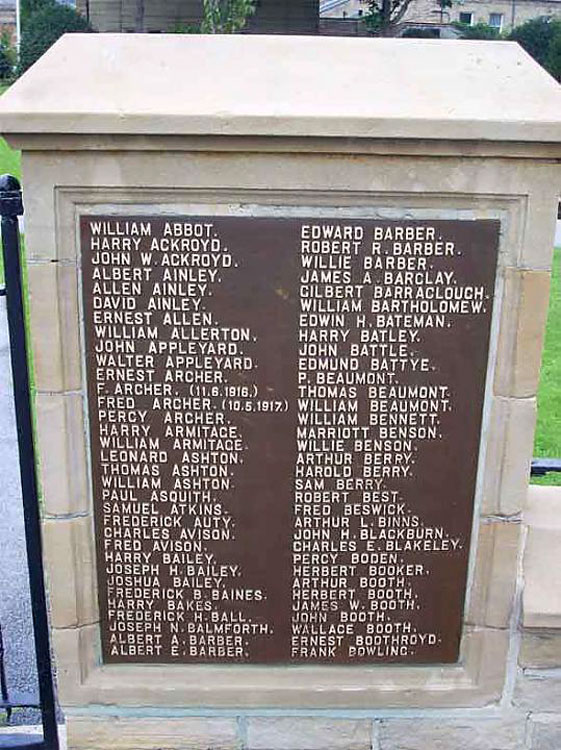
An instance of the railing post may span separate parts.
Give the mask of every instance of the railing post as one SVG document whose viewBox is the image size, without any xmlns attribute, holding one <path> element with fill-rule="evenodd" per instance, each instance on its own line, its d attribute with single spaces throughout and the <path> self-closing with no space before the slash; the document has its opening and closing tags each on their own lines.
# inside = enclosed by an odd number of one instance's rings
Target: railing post
<svg viewBox="0 0 561 750">
<path fill-rule="evenodd" d="M 21 267 L 18 217 L 24 213 L 20 185 L 17 179 L 9 175 L 2 175 L 0 179 L 0 208 L 10 350 L 18 442 L 26 543 L 32 606 L 36 658 L 45 750 L 58 750 L 59 746 L 56 719 L 56 709 L 54 693 L 42 555 L 41 534 L 33 435 L 31 400 L 27 354 L 24 307 Z"/>
<path fill-rule="evenodd" d="M 4 660 L 4 651 L 2 634 L 1 623 L 0 624 L 0 696 L 5 706 L 6 718 L 9 724 L 11 718 L 12 710 L 8 702 L 9 695 L 8 692 Z"/>
</svg>

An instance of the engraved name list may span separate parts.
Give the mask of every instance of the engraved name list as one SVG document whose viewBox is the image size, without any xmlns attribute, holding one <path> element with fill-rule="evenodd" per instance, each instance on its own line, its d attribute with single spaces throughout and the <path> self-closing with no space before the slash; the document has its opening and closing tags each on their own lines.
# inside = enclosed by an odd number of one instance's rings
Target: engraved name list
<svg viewBox="0 0 561 750">
<path fill-rule="evenodd" d="M 95 514 L 102 642 L 105 662 L 169 662 L 298 663 L 454 662 L 458 657 L 471 530 L 499 233 L 499 222 L 207 216 L 81 216 L 82 275 L 93 498 Z"/>
</svg>

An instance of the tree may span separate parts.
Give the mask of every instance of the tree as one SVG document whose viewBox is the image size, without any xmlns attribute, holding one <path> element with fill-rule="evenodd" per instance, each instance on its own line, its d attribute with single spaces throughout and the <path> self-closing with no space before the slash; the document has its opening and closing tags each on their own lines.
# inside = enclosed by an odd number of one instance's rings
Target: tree
<svg viewBox="0 0 561 750">
<path fill-rule="evenodd" d="M 498 28 L 489 25 L 485 23 L 479 23 L 472 25 L 457 22 L 453 24 L 458 31 L 461 39 L 480 40 L 497 40 L 501 38 L 500 32 Z"/>
<path fill-rule="evenodd" d="M 369 0 L 369 9 L 367 13 L 364 17 L 364 24 L 370 33 L 379 36 L 392 36 L 393 28 L 403 18 L 412 0 Z"/>
<path fill-rule="evenodd" d="M 201 25 L 201 33 L 234 33 L 241 30 L 245 25 L 248 19 L 255 11 L 255 0 L 203 0 L 203 19 Z"/>
<path fill-rule="evenodd" d="M 20 0 L 20 20 L 22 33 L 25 30 L 28 22 L 32 15 L 46 6 L 54 5 L 55 0 Z"/>
<path fill-rule="evenodd" d="M 518 42 L 539 64 L 547 68 L 546 62 L 548 55 L 550 46 L 554 38 L 561 34 L 561 20 L 556 18 L 540 17 L 531 20 L 513 29 L 508 37 L 509 40 Z"/>
<path fill-rule="evenodd" d="M 93 31 L 86 19 L 72 7 L 61 5 L 55 2 L 47 4 L 39 10 L 32 14 L 23 33 L 21 38 L 18 69 L 18 74 L 22 73 L 41 57 L 63 34 L 71 32 L 88 32 Z"/>
<path fill-rule="evenodd" d="M 439 9 L 440 19 L 440 23 L 444 23 L 444 15 L 447 9 L 452 7 L 452 0 L 438 0 L 437 5 Z"/>
<path fill-rule="evenodd" d="M 558 81 L 561 82 L 561 24 L 559 24 L 556 32 L 550 42 L 544 65 L 545 69 Z"/>
<path fill-rule="evenodd" d="M 367 13 L 363 18 L 366 27 L 370 33 L 379 36 L 391 36 L 395 33 L 395 28 L 405 15 L 410 5 L 413 0 L 369 0 L 369 9 Z M 442 21 L 445 9 L 452 6 L 452 0 L 436 0 L 436 4 Z"/>
<path fill-rule="evenodd" d="M 144 32 L 145 8 L 145 4 L 144 0 L 136 0 L 135 15 L 135 32 L 140 33 Z"/>
<path fill-rule="evenodd" d="M 0 32 L 0 80 L 9 80 L 14 76 L 17 60 L 17 53 L 12 41 L 12 35 L 8 29 L 5 29 Z"/>
<path fill-rule="evenodd" d="M 439 32 L 438 28 L 417 27 L 413 27 L 405 30 L 401 35 L 402 38 L 415 38 L 438 39 L 439 37 Z"/>
</svg>

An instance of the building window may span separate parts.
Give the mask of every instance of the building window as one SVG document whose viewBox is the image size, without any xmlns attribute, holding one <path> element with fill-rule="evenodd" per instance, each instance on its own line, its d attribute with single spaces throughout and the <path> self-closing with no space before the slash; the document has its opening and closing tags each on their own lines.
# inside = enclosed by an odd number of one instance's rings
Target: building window
<svg viewBox="0 0 561 750">
<path fill-rule="evenodd" d="M 499 29 L 497 30 L 502 31 L 504 15 L 500 13 L 490 13 L 489 18 L 489 25 L 494 28 Z"/>
<path fill-rule="evenodd" d="M 474 14 L 471 12 L 460 12 L 459 15 L 459 22 L 463 24 L 469 25 L 473 25 L 474 19 Z"/>
</svg>

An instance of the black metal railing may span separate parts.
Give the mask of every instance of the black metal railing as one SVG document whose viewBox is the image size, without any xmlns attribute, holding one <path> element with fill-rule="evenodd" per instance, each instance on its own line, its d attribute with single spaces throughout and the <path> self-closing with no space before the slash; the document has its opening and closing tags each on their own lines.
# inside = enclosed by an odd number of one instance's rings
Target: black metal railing
<svg viewBox="0 0 561 750">
<path fill-rule="evenodd" d="M 27 354 L 23 289 L 20 257 L 19 216 L 23 215 L 21 188 L 17 179 L 9 175 L 2 175 L 0 179 L 0 207 L 2 246 L 5 275 L 5 290 L 14 398 L 18 439 L 20 476 L 21 482 L 25 536 L 31 598 L 39 699 L 26 699 L 11 694 L 7 684 L 4 659 L 4 647 L 0 646 L 1 706 L 9 719 L 15 707 L 38 707 L 41 712 L 43 735 L 40 739 L 23 737 L 17 743 L 18 748 L 33 750 L 59 750 L 53 677 L 52 670 L 42 554 L 41 536 L 32 421 L 32 412 Z"/>
<path fill-rule="evenodd" d="M 531 465 L 531 476 L 544 476 L 549 473 L 554 473 L 556 472 L 561 473 L 561 458 L 533 458 Z"/>
<path fill-rule="evenodd" d="M 2 625 L 0 622 L 0 708 L 4 713 L 7 724 L 10 724 L 14 710 L 21 709 L 32 709 L 41 710 L 40 700 L 36 693 L 30 693 L 19 691 L 10 690 L 6 670 L 6 664 L 4 642 L 2 629 Z M 0 747 L 5 747 L 2 740 Z M 30 745 L 36 748 L 37 743 Z M 22 747 L 19 743 L 17 747 Z"/>
<path fill-rule="evenodd" d="M 0 624 L 0 707 L 5 710 L 7 721 L 10 722 L 13 706 L 9 699 L 9 697 L 5 667 L 4 654 L 4 649 L 1 622 Z"/>
</svg>

